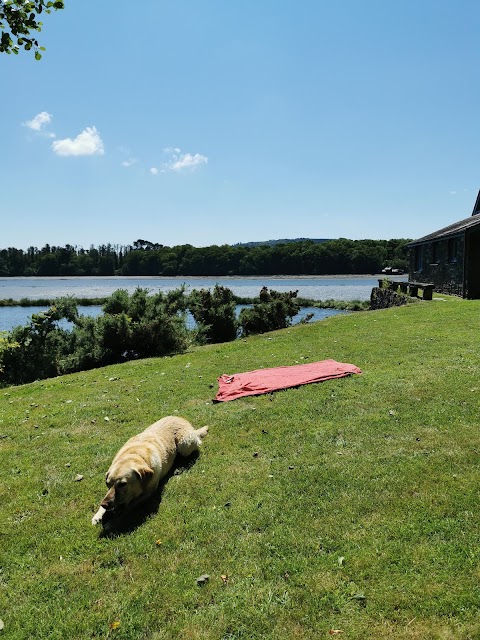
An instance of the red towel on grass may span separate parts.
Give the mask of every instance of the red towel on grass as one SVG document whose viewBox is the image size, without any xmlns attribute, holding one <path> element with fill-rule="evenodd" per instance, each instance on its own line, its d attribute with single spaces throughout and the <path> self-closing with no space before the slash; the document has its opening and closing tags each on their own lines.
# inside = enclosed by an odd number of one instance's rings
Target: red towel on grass
<svg viewBox="0 0 480 640">
<path fill-rule="evenodd" d="M 331 379 L 343 377 L 356 373 L 360 374 L 361 370 L 353 364 L 341 363 L 329 359 L 327 360 L 299 365 L 262 369 L 230 375 L 225 374 L 218 378 L 219 388 L 215 401 L 229 401 L 245 396 L 265 394 L 278 390 L 316 382 L 320 382 Z"/>
</svg>

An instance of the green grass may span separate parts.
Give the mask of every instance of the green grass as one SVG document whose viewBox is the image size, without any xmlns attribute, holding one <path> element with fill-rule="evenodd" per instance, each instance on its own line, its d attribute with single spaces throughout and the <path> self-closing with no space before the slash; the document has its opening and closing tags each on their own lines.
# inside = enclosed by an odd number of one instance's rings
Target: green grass
<svg viewBox="0 0 480 640">
<path fill-rule="evenodd" d="M 359 312 L 227 344 L 203 347 L 177 357 L 138 361 L 0 391 L 0 613 L 6 638 L 65 639 L 313 639 L 330 637 L 330 630 L 342 630 L 341 638 L 472 639 L 480 637 L 480 546 L 478 521 L 479 399 L 480 395 L 478 338 L 480 302 L 446 298 L 378 312 Z M 167 481 L 158 507 L 128 533 L 103 539 L 89 521 L 105 491 L 103 476 L 116 450 L 126 439 L 160 417 L 177 412 L 199 426 L 209 424 L 210 433 L 196 462 Z M 362 375 L 214 405 L 217 375 L 251 369 L 308 362 L 328 358 L 354 363 L 364 371 Z M 209 573 L 207 585 L 197 586 L 196 577 Z"/>
</svg>

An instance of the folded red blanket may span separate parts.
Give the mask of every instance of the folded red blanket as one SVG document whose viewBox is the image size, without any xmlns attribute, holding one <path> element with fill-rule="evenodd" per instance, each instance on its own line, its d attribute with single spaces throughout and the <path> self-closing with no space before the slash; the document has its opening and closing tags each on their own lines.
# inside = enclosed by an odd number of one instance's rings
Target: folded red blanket
<svg viewBox="0 0 480 640">
<path fill-rule="evenodd" d="M 219 388 L 215 401 L 230 401 L 244 396 L 264 394 L 278 390 L 347 376 L 356 373 L 360 374 L 361 370 L 353 364 L 341 363 L 330 359 L 322 361 L 299 365 L 262 369 L 230 375 L 225 374 L 218 378 Z"/>
</svg>

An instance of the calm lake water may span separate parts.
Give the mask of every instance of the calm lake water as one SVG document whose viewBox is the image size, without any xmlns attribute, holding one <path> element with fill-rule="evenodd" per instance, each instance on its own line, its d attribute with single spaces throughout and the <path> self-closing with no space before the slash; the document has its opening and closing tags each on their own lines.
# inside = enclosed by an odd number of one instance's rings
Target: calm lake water
<svg viewBox="0 0 480 640">
<path fill-rule="evenodd" d="M 75 297 L 105 297 L 121 288 L 133 292 L 137 287 L 148 288 L 152 293 L 160 291 L 164 292 L 180 287 L 183 283 L 190 289 L 209 288 L 217 284 L 230 288 L 236 296 L 255 297 L 263 286 L 283 292 L 293 290 L 299 290 L 299 296 L 319 300 L 333 299 L 340 300 L 369 300 L 372 287 L 378 285 L 378 276 L 313 276 L 291 277 L 251 277 L 247 278 L 227 277 L 142 277 L 123 277 L 119 276 L 105 277 L 57 277 L 0 278 L 0 299 L 43 298 L 52 298 L 69 295 Z M 403 280 L 405 276 L 390 276 L 390 279 Z"/>
<path fill-rule="evenodd" d="M 126 289 L 131 293 L 138 287 L 146 288 L 152 293 L 169 291 L 186 284 L 187 290 L 206 288 L 211 288 L 217 284 L 227 287 L 232 290 L 235 295 L 243 297 L 256 297 L 263 286 L 282 292 L 298 290 L 298 296 L 315 300 L 369 300 L 372 287 L 377 286 L 379 276 L 314 276 L 292 277 L 250 277 L 246 278 L 228 277 L 211 278 L 203 277 L 111 277 L 57 277 L 0 278 L 0 299 L 33 299 L 46 298 L 50 299 L 65 296 L 81 298 L 107 297 L 118 289 Z M 45 309 L 41 307 L 0 307 L 0 330 L 9 330 L 15 326 L 25 324 L 31 315 Z M 328 309 L 303 309 L 293 321 L 298 322 L 307 312 L 315 313 L 313 320 L 318 320 L 344 312 Z M 82 307 L 78 310 L 83 314 L 94 315 L 100 314 L 100 307 Z M 397 276 L 390 279 L 403 280 L 406 276 Z"/>
</svg>

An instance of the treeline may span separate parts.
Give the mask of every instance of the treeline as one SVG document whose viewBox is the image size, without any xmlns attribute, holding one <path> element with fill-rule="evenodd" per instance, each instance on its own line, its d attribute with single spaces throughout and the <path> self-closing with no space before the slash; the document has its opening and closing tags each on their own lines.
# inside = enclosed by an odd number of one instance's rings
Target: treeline
<svg viewBox="0 0 480 640">
<path fill-rule="evenodd" d="M 67 244 L 63 247 L 46 245 L 42 248 L 30 247 L 26 250 L 10 248 L 0 250 L 0 276 L 109 276 L 113 275 L 130 276 L 217 276 L 240 275 L 246 276 L 263 275 L 316 275 L 377 273 L 387 266 L 407 270 L 407 239 L 375 240 L 358 240 L 338 239 L 319 243 L 307 240 L 269 246 L 215 245 L 197 248 L 187 244 L 170 247 L 139 239 L 131 245 L 125 246 L 107 244 L 87 249 Z"/>
</svg>

